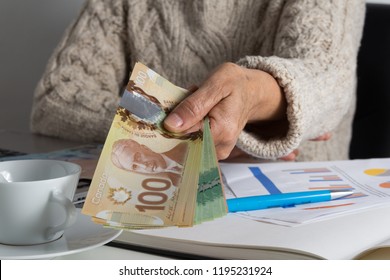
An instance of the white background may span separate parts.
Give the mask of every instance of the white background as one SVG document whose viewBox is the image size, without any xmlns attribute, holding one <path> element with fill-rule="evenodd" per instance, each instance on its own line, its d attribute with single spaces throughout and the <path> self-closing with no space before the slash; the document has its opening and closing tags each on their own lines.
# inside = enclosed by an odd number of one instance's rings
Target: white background
<svg viewBox="0 0 390 280">
<path fill-rule="evenodd" d="M 247 261 L 243 260 L 169 260 L 159 261 L 153 260 L 147 261 L 143 260 L 116 260 L 108 261 L 104 260 L 84 261 L 46 261 L 37 260 L 33 261 L 2 261 L 1 276 L 3 280 L 26 279 L 53 280 L 85 279 L 104 280 L 126 280 L 130 279 L 161 280 L 187 280 L 191 279 L 198 280 L 259 280 L 280 280 L 293 279 L 306 280 L 353 279 L 365 279 L 388 280 L 390 271 L 388 261 L 337 261 L 322 260 L 314 261 L 299 261 L 291 260 L 285 261 L 251 260 Z M 204 274 L 192 275 L 139 275 L 120 275 L 119 270 L 125 267 L 131 269 L 171 269 L 176 268 L 181 272 L 197 269 L 201 269 Z M 271 274 L 259 275 L 232 275 L 231 273 L 222 275 L 213 275 L 213 267 L 238 271 L 240 268 L 271 267 Z"/>
<path fill-rule="evenodd" d="M 29 127 L 29 120 L 33 93 L 34 89 L 44 70 L 46 64 L 53 50 L 58 43 L 65 29 L 76 16 L 81 8 L 83 0 L 0 0 L 0 130 L 4 129 L 20 131 L 28 131 Z"/>
</svg>

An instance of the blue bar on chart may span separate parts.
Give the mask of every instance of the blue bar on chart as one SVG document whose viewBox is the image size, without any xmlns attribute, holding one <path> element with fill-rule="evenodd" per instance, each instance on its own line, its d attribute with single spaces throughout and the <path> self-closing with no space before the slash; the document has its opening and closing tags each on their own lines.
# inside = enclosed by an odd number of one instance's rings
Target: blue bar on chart
<svg viewBox="0 0 390 280">
<path fill-rule="evenodd" d="M 249 167 L 249 169 L 257 180 L 259 181 L 270 194 L 278 194 L 282 193 L 272 181 L 261 171 L 259 167 Z"/>
</svg>

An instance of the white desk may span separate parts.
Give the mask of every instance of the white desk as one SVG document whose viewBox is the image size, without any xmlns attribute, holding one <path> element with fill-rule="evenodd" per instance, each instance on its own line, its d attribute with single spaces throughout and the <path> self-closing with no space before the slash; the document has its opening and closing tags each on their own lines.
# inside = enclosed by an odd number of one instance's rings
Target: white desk
<svg viewBox="0 0 390 280">
<path fill-rule="evenodd" d="M 73 142 L 30 134 L 25 132 L 0 130 L 0 148 L 18 151 L 28 153 L 40 153 L 74 147 L 83 144 L 81 143 Z M 58 257 L 55 259 L 70 260 L 79 260 L 83 259 L 100 260 L 110 259 L 113 260 L 117 259 L 132 260 L 152 260 L 169 259 L 169 257 L 161 256 L 153 254 L 144 253 L 126 249 L 122 249 L 109 246 L 100 247 L 78 253 Z M 370 260 L 386 260 L 390 259 L 390 249 L 379 249 L 363 257 L 363 259 Z"/>
<path fill-rule="evenodd" d="M 66 141 L 64 140 L 37 135 L 26 132 L 3 130 L 0 129 L 0 148 L 5 149 L 17 151 L 27 153 L 41 153 L 64 149 L 74 147 L 79 145 L 82 143 L 76 142 Z"/>
<path fill-rule="evenodd" d="M 170 259 L 167 257 L 162 256 L 144 253 L 130 250 L 117 248 L 109 246 L 104 246 L 78 253 L 62 256 L 54 259 L 61 260 L 159 260 Z"/>
</svg>

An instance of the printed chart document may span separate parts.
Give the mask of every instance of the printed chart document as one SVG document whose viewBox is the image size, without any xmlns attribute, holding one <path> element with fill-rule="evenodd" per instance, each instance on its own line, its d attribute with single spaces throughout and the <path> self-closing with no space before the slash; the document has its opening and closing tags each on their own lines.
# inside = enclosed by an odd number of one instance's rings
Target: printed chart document
<svg viewBox="0 0 390 280">
<path fill-rule="evenodd" d="M 287 208 L 279 208 L 239 213 L 231 213 L 224 217 L 189 228 L 168 227 L 163 229 L 130 231 L 125 231 L 113 244 L 125 247 L 148 248 L 149 251 L 160 250 L 174 254 L 186 254 L 204 257 L 227 259 L 354 259 L 370 250 L 390 246 L 390 159 L 372 159 L 344 161 L 290 163 L 286 162 L 268 163 L 221 163 L 221 169 L 225 183 L 226 198 L 279 193 L 325 189 L 353 189 L 354 195 L 333 201 L 301 205 Z"/>
<path fill-rule="evenodd" d="M 325 219 L 376 206 L 390 203 L 390 170 L 385 167 L 389 165 L 387 159 L 380 159 L 376 160 L 327 162 L 275 163 L 257 165 L 249 164 L 221 164 L 225 181 L 225 191 L 228 198 L 285 193 L 292 192 L 326 190 L 352 190 L 353 194 L 343 198 L 327 202 L 297 205 L 289 208 L 278 208 L 238 213 L 238 215 L 251 219 L 290 226 L 313 222 L 317 220 Z"/>
</svg>

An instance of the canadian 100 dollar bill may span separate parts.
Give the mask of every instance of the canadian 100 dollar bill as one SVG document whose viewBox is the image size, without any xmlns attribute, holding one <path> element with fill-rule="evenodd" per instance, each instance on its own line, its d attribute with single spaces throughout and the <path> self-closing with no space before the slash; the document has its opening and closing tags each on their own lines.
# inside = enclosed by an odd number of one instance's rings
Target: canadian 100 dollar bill
<svg viewBox="0 0 390 280">
<path fill-rule="evenodd" d="M 188 95 L 188 91 L 174 85 L 141 63 L 137 63 L 132 72 L 130 80 L 122 97 L 101 154 L 82 212 L 93 217 L 94 221 L 105 225 L 126 228 L 142 228 L 168 226 L 187 226 L 227 214 L 219 171 L 212 140 L 211 133 L 198 132 L 185 135 L 177 135 L 164 130 L 162 123 L 167 114 L 184 98 Z M 209 130 L 209 123 L 205 120 L 205 130 Z M 204 141 L 209 142 L 205 147 Z"/>
</svg>

